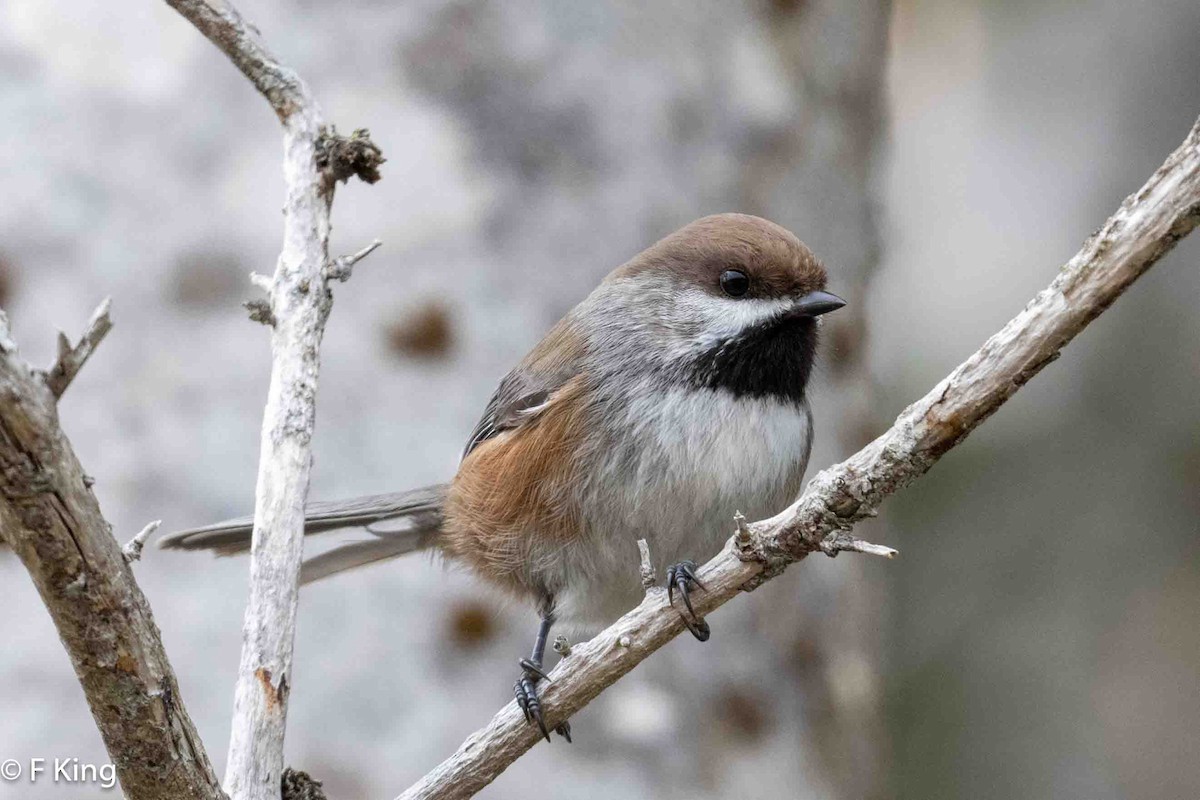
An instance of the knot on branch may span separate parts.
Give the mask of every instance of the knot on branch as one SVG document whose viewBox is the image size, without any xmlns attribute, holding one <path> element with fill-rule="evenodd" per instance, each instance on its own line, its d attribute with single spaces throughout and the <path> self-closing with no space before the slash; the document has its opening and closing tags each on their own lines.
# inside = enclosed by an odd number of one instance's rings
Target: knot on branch
<svg viewBox="0 0 1200 800">
<path fill-rule="evenodd" d="M 753 591 L 767 581 L 782 573 L 794 559 L 783 553 L 769 543 L 764 535 L 753 530 L 742 513 L 738 510 L 734 516 L 737 529 L 732 541 L 732 550 L 741 561 L 756 561 L 763 564 L 763 570 L 741 586 L 743 591 Z"/>
<path fill-rule="evenodd" d="M 316 151 L 316 163 L 319 168 L 329 174 L 335 181 L 346 182 L 355 175 L 368 184 L 373 184 L 381 179 L 379 168 L 386 160 L 378 146 L 374 144 L 367 129 L 357 129 L 348 137 L 340 136 L 331 125 L 328 130 L 318 139 Z"/>
<path fill-rule="evenodd" d="M 250 320 L 269 326 L 274 326 L 277 321 L 269 302 L 265 300 L 251 300 L 243 302 L 243 307 L 248 311 Z"/>
<path fill-rule="evenodd" d="M 313 779 L 308 773 L 288 767 L 284 769 L 281 781 L 281 794 L 282 800 L 328 800 L 322 788 L 322 782 Z"/>
<path fill-rule="evenodd" d="M 799 509 L 793 519 L 781 526 L 759 524 L 752 527 L 739 511 L 735 516 L 737 530 L 731 541 L 734 554 L 743 561 L 755 561 L 763 564 L 763 570 L 740 587 L 745 591 L 751 591 L 783 572 L 788 565 L 818 551 L 832 558 L 846 551 L 891 558 L 898 554 L 896 550 L 855 538 L 847 532 L 849 525 L 822 505 L 817 503 L 815 510 L 810 506 L 807 519 L 803 513 L 804 509 Z"/>
</svg>

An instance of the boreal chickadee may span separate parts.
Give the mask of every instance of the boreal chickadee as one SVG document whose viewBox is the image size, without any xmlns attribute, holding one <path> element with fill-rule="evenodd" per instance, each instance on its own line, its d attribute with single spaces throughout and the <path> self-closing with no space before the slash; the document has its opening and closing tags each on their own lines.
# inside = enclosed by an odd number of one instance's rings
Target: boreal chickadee
<svg viewBox="0 0 1200 800">
<path fill-rule="evenodd" d="M 701 641 L 709 638 L 709 626 L 691 611 L 690 593 L 697 587 L 695 560 L 711 557 L 726 538 L 736 509 L 754 518 L 774 513 L 798 494 L 810 451 L 813 425 L 806 393 L 816 351 L 820 316 L 845 304 L 826 290 L 826 271 L 808 248 L 786 229 L 753 215 L 723 214 L 700 219 L 659 241 L 607 276 L 596 289 L 551 329 L 537 346 L 502 380 L 472 433 L 452 483 L 406 492 L 311 504 L 306 515 L 306 533 L 360 526 L 376 536 L 340 546 L 305 563 L 304 582 L 423 548 L 435 548 L 495 585 L 534 604 L 542 619 L 531 657 L 523 660 L 514 693 L 528 721 L 549 737 L 537 693 L 547 636 L 556 620 L 580 629 L 606 625 L 638 602 L 641 595 L 637 538 L 646 538 L 655 558 L 670 564 L 667 588 L 681 599 L 684 623 Z M 174 534 L 161 542 L 166 547 L 237 552 L 248 549 L 252 520 L 243 518 Z M 570 739 L 565 720 L 555 728 Z"/>
</svg>

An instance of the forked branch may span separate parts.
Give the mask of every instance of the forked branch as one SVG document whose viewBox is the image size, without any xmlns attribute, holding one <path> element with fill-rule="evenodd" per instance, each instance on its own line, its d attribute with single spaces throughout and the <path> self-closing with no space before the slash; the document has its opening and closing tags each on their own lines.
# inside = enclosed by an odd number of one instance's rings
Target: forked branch
<svg viewBox="0 0 1200 800">
<path fill-rule="evenodd" d="M 58 351 L 57 358 L 46 374 L 46 382 L 55 398 L 60 398 L 86 362 L 112 327 L 110 316 L 111 298 L 105 298 L 93 313 L 81 338 L 77 344 L 72 345 L 64 332 L 58 334 Z"/>
</svg>

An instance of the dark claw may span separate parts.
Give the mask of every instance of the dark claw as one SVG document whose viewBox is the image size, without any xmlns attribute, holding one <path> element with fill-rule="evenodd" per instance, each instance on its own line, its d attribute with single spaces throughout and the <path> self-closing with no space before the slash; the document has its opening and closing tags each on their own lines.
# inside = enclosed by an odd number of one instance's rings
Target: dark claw
<svg viewBox="0 0 1200 800">
<path fill-rule="evenodd" d="M 519 663 L 524 673 L 514 685 L 514 695 L 519 707 L 524 715 L 527 724 L 536 724 L 544 738 L 549 742 L 551 738 L 543 717 L 541 704 L 536 687 L 539 680 L 551 681 L 539 664 L 529 659 L 522 659 Z M 564 738 L 568 743 L 572 743 L 571 728 L 569 722 L 565 721 L 554 727 L 554 731 Z"/>
<path fill-rule="evenodd" d="M 543 671 L 540 665 L 528 659 L 522 659 L 519 663 L 525 673 L 527 678 L 537 677 L 548 682 L 552 682 L 551 678 Z"/>
<path fill-rule="evenodd" d="M 674 585 L 678 587 L 682 599 L 686 608 L 693 618 L 697 616 L 690 600 L 690 593 L 688 589 L 686 575 L 681 572 L 675 575 Z"/>
<path fill-rule="evenodd" d="M 705 620 L 701 618 L 693 620 L 683 615 L 684 624 L 696 639 L 702 642 L 707 641 L 711 635 L 711 629 Z"/>
<path fill-rule="evenodd" d="M 702 590 L 707 591 L 706 587 L 700 581 L 696 573 L 696 566 L 694 562 L 690 561 L 683 561 L 678 566 L 678 571 L 683 573 L 687 579 L 693 583 Z"/>
<path fill-rule="evenodd" d="M 515 698 L 525 718 L 527 724 L 532 724 L 533 720 L 529 711 L 529 705 L 527 696 L 522 685 L 522 681 L 518 680 L 514 685 L 514 692 Z"/>
<path fill-rule="evenodd" d="M 710 638 L 711 630 L 705 621 L 697 615 L 690 599 L 691 590 L 693 586 L 707 591 L 705 586 L 700 582 L 696 574 L 696 564 L 691 561 L 682 561 L 668 568 L 666 578 L 669 604 L 674 605 L 674 596 L 677 589 L 687 610 L 687 614 L 679 612 L 686 626 L 696 639 L 703 642 Z"/>
<path fill-rule="evenodd" d="M 545 724 L 542 713 L 541 704 L 536 691 L 536 680 L 527 676 L 523 676 L 514 684 L 514 696 L 525 717 L 527 724 L 536 724 L 546 740 L 550 741 L 549 732 Z"/>
</svg>

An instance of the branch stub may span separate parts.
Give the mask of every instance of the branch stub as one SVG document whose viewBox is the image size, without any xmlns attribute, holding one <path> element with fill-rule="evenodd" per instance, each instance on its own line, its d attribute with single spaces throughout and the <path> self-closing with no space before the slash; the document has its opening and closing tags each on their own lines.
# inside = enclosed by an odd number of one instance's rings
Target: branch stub
<svg viewBox="0 0 1200 800">
<path fill-rule="evenodd" d="M 368 184 L 373 184 L 381 179 L 379 168 L 386 160 L 378 146 L 374 144 L 367 129 L 357 129 L 348 137 L 339 136 L 334 126 L 330 126 L 317 141 L 316 163 L 319 168 L 325 171 L 335 181 L 346 182 L 355 175 Z"/>
</svg>

